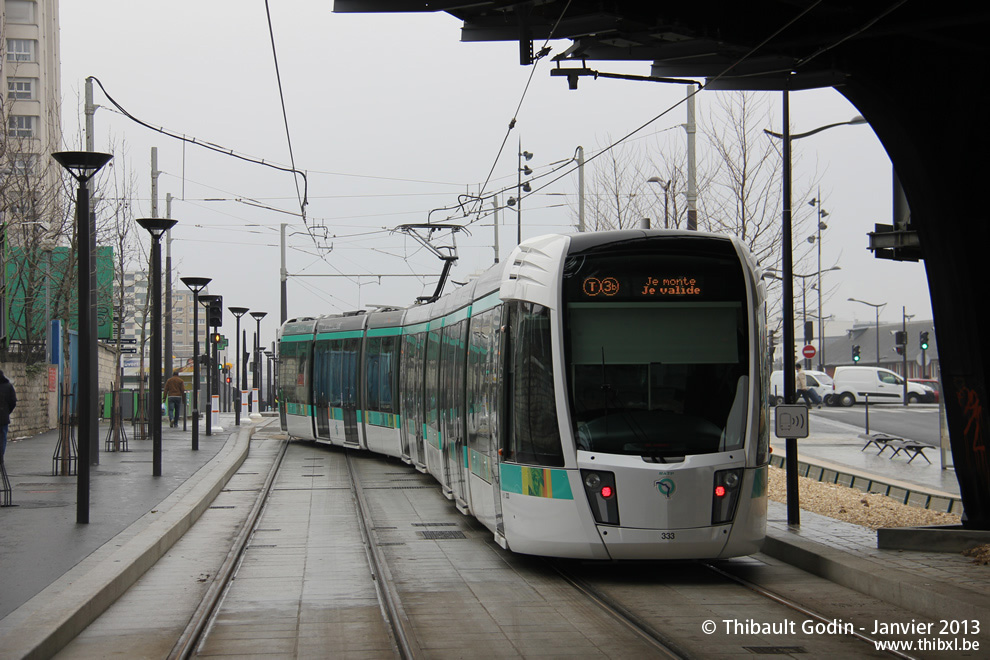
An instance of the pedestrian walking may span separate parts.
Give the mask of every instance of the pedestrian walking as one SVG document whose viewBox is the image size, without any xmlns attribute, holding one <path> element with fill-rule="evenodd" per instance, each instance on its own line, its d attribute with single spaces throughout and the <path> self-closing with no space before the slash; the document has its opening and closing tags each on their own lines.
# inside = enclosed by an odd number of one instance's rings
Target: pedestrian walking
<svg viewBox="0 0 990 660">
<path fill-rule="evenodd" d="M 815 405 L 820 408 L 821 406 L 821 399 L 817 392 L 813 389 L 809 389 L 807 382 L 807 377 L 800 362 L 795 365 L 796 373 L 796 395 L 803 398 L 809 407 Z"/>
<path fill-rule="evenodd" d="M 13 384 L 8 380 L 1 369 L 0 372 L 0 460 L 2 460 L 6 448 L 8 431 L 10 422 L 10 414 L 15 409 L 17 402 L 16 393 Z"/>
<path fill-rule="evenodd" d="M 180 408 L 184 394 L 184 389 L 185 385 L 177 369 L 170 378 L 166 381 L 163 394 L 168 404 L 167 409 L 168 416 L 170 423 L 170 427 L 177 427 Z"/>
</svg>

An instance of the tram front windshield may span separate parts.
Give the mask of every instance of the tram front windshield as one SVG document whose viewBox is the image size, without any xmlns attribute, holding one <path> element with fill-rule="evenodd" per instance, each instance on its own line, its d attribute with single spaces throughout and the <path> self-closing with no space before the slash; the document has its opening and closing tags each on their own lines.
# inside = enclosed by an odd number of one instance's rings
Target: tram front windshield
<svg viewBox="0 0 990 660">
<path fill-rule="evenodd" d="M 749 394 L 748 319 L 743 271 L 733 250 L 719 256 L 692 254 L 654 254 L 590 255 L 570 258 L 565 270 L 566 338 L 570 405 L 578 449 L 602 453 L 636 455 L 658 461 L 736 449 L 743 445 Z"/>
</svg>

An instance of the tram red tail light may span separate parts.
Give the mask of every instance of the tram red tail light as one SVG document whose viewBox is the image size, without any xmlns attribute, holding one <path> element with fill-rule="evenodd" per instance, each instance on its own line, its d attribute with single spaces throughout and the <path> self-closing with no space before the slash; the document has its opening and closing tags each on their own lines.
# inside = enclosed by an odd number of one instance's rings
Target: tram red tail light
<svg viewBox="0 0 990 660">
<path fill-rule="evenodd" d="M 619 525 L 619 520 L 616 485 L 614 473 L 605 471 L 581 470 L 582 479 L 591 509 L 598 524 Z"/>
<path fill-rule="evenodd" d="M 743 477 L 743 469 L 737 469 L 716 471 L 714 475 L 712 514 L 712 524 L 722 524 L 730 522 L 734 519 Z"/>
</svg>

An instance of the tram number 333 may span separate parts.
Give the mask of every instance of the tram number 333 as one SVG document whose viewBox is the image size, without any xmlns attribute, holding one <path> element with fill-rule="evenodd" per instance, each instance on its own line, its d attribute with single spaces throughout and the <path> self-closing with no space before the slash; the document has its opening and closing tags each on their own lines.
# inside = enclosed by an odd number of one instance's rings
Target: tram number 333
<svg viewBox="0 0 990 660">
<path fill-rule="evenodd" d="M 660 540 L 666 540 L 671 541 L 675 540 L 675 532 L 660 532 Z"/>
</svg>

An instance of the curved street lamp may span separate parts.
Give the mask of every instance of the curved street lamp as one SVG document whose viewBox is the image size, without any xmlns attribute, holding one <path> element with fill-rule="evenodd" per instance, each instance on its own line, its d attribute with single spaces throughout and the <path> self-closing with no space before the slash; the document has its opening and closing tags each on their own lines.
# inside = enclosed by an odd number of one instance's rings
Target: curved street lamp
<svg viewBox="0 0 990 660">
<path fill-rule="evenodd" d="M 883 303 L 877 304 L 853 298 L 847 298 L 848 301 L 858 302 L 875 308 L 876 316 L 875 328 L 876 340 L 876 366 L 880 368 L 879 332 L 879 317 L 880 309 L 888 303 Z"/>
<path fill-rule="evenodd" d="M 95 218 L 91 215 L 88 182 L 112 158 L 111 154 L 96 152 L 53 152 L 52 157 L 77 180 L 76 215 L 78 255 L 77 283 L 78 289 L 77 323 L 79 335 L 80 357 L 78 362 L 77 395 L 76 402 L 79 438 L 77 489 L 77 523 L 87 524 L 89 520 L 89 489 L 91 461 L 98 456 L 98 420 L 96 415 L 98 387 L 96 299 L 95 301 L 95 269 L 92 264 L 95 259 Z"/>
<path fill-rule="evenodd" d="M 783 132 L 779 134 L 764 128 L 765 134 L 782 140 L 782 266 L 783 286 L 783 343 L 785 364 L 795 365 L 794 344 L 793 284 L 792 223 L 792 168 L 791 143 L 795 140 L 810 136 L 837 126 L 866 123 L 862 116 L 857 116 L 847 121 L 825 125 L 803 133 L 791 135 L 790 127 L 789 92 L 785 89 L 782 94 L 782 118 Z M 785 438 L 787 509 L 787 524 L 798 525 L 800 518 L 800 508 L 798 500 L 798 480 L 797 443 L 796 438 Z M 783 371 L 786 404 L 795 403 L 795 371 L 786 367 Z"/>
<path fill-rule="evenodd" d="M 199 355 L 198 317 L 199 299 L 199 293 L 213 280 L 203 277 L 183 277 L 179 279 L 193 292 L 193 307 L 194 311 L 193 322 L 193 363 L 194 364 L 192 410 L 193 421 L 192 430 L 192 450 L 199 450 L 199 388 L 200 378 Z"/>
<path fill-rule="evenodd" d="M 153 445 L 153 476 L 162 476 L 162 411 L 161 407 L 162 391 L 162 308 L 161 255 L 160 239 L 162 235 L 177 223 L 175 219 L 163 218 L 142 218 L 135 221 L 149 232 L 152 238 L 151 268 L 152 272 L 152 324 L 150 369 L 151 426 Z"/>
</svg>

